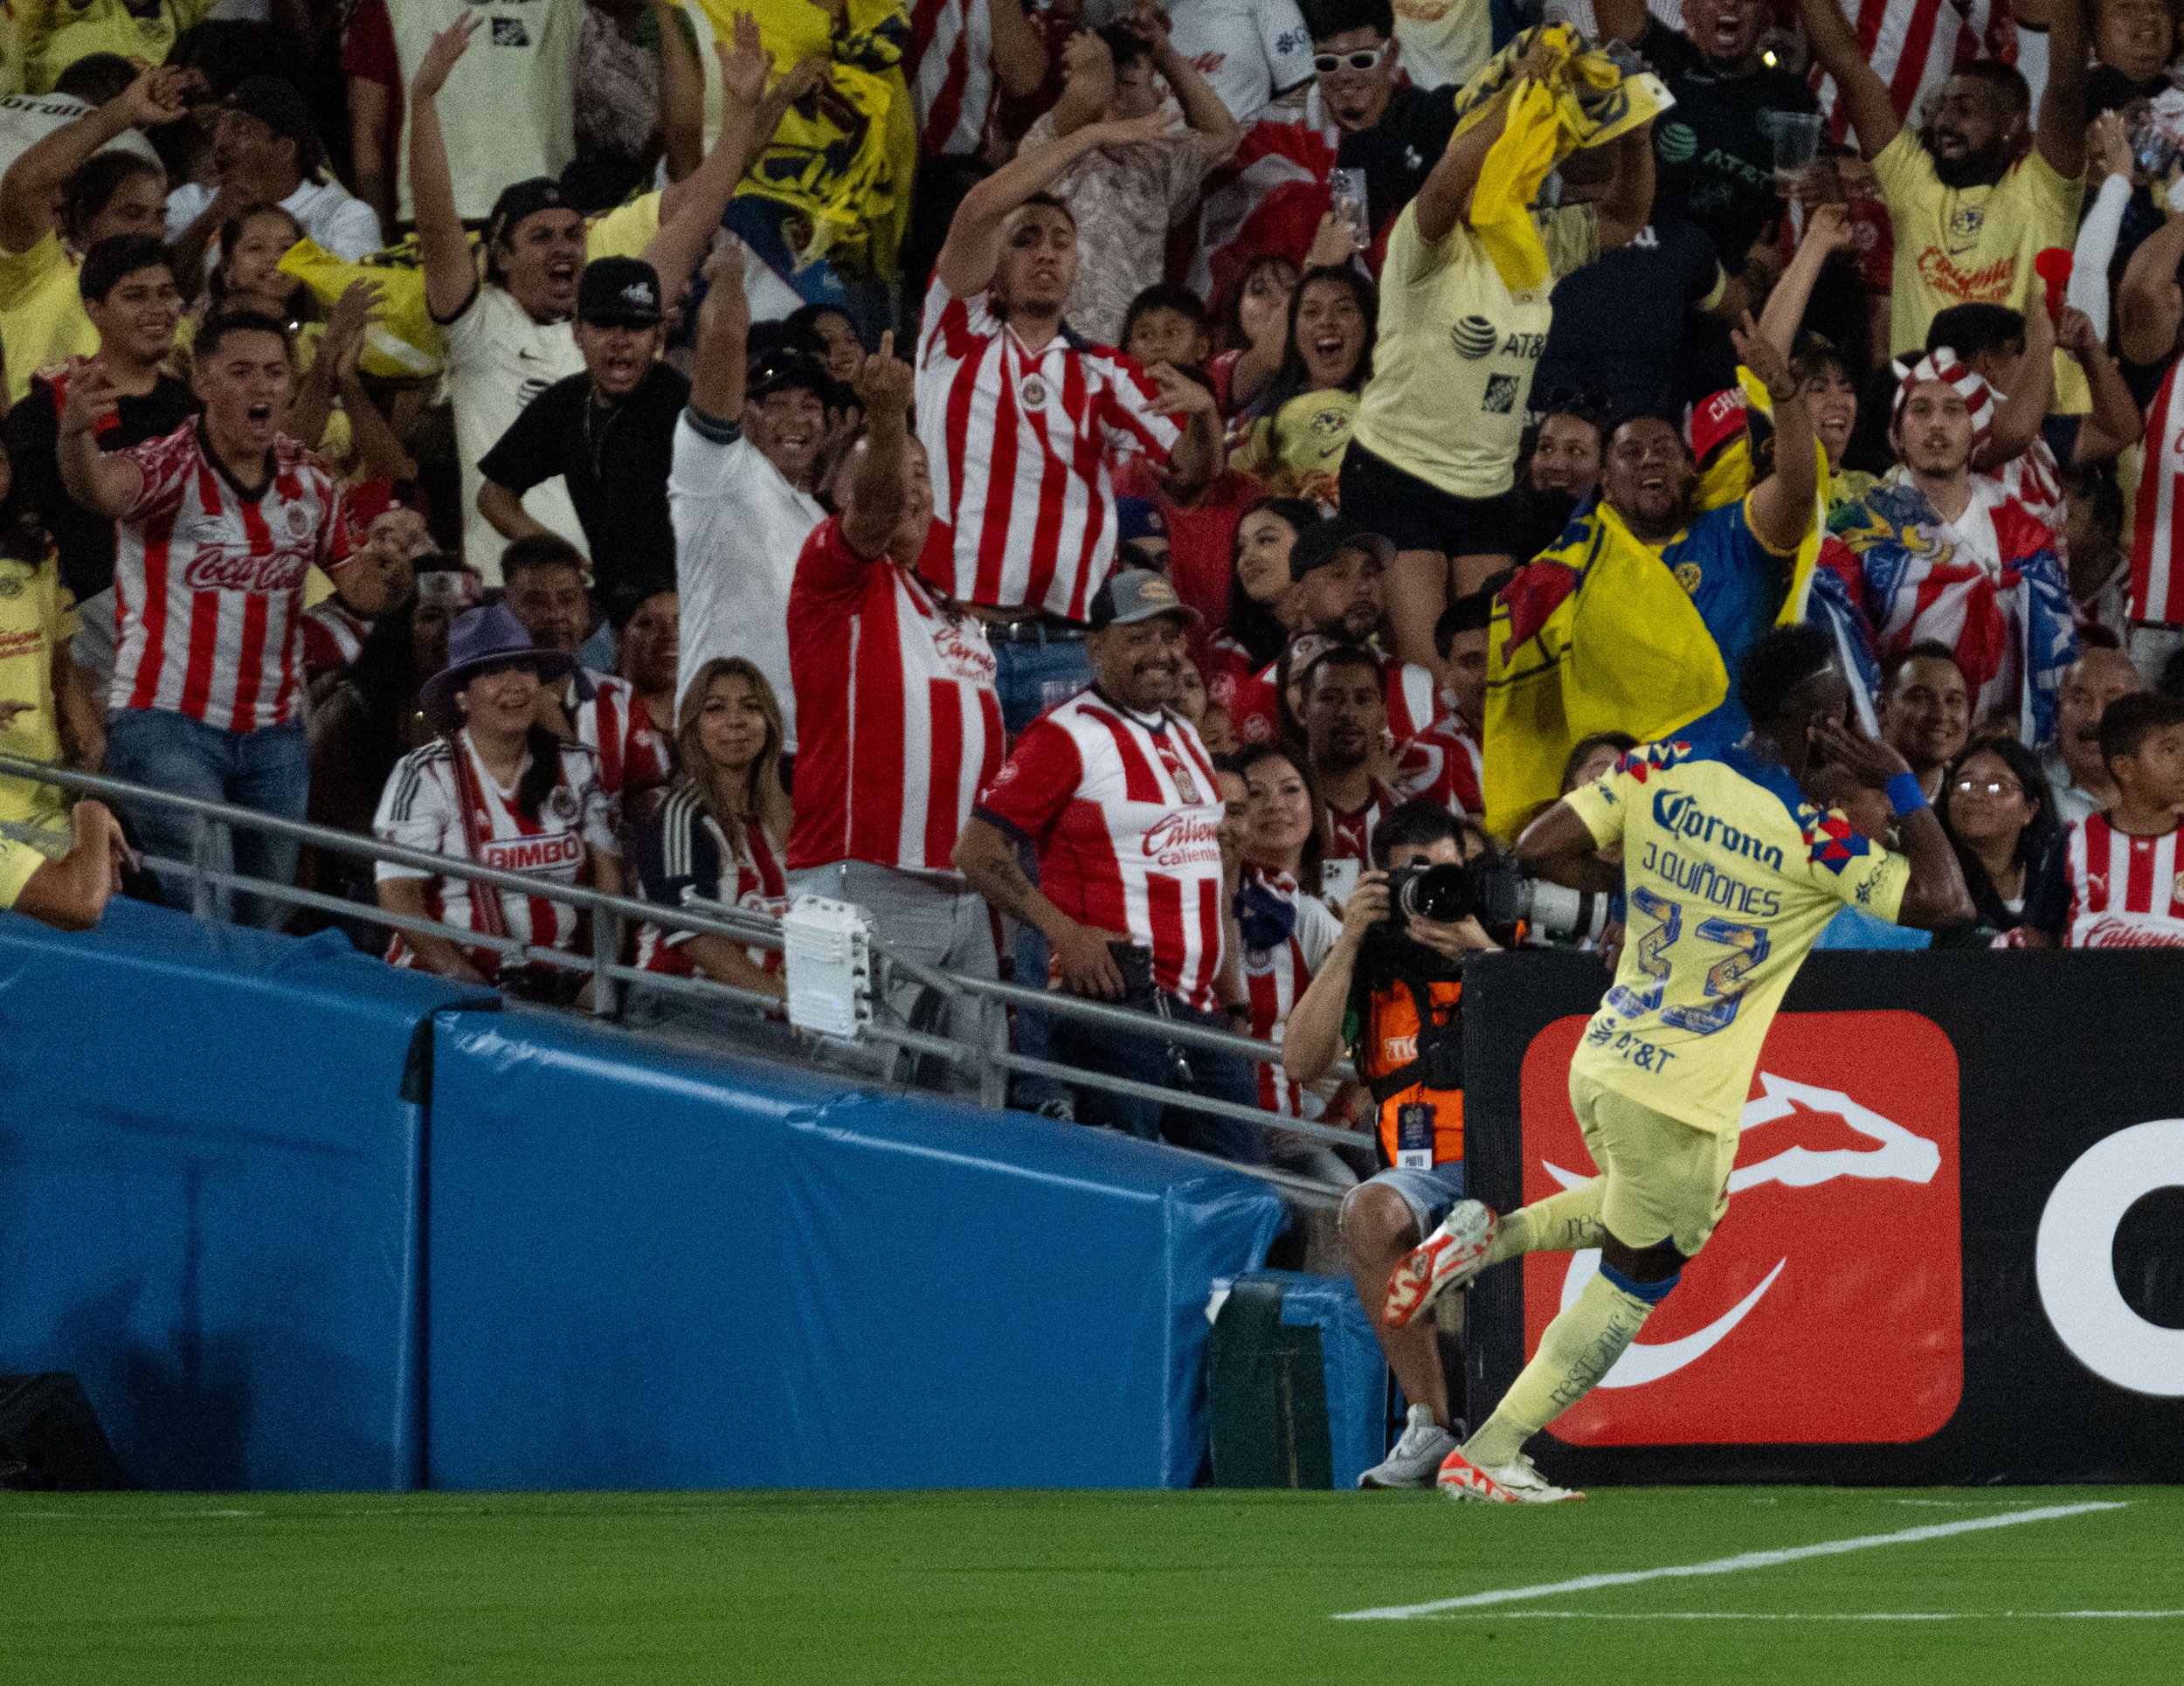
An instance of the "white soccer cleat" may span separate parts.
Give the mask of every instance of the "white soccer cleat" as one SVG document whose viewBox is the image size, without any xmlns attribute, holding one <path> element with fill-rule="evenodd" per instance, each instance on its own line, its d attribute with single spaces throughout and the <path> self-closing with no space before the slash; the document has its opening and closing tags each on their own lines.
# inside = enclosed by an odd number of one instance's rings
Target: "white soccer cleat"
<svg viewBox="0 0 2184 1686">
<path fill-rule="evenodd" d="M 1413 1404 L 1408 1407 L 1406 1428 L 1386 1460 L 1358 1476 L 1359 1489 L 1427 1489 L 1434 1485 L 1437 1470 L 1459 1442 L 1452 1431 L 1434 1422 L 1429 1407 Z"/>
<path fill-rule="evenodd" d="M 1545 1503 L 1583 1499 L 1583 1492 L 1554 1486 L 1539 1475 L 1529 1457 L 1520 1454 L 1509 1463 L 1495 1466 L 1474 1465 L 1459 1448 L 1449 1453 L 1440 1469 L 1436 1483 L 1440 1491 L 1451 1498 L 1506 1503 Z"/>
<path fill-rule="evenodd" d="M 1501 1228 L 1499 1217 L 1480 1201 L 1466 1200 L 1456 1203 L 1441 1224 L 1421 1244 L 1405 1255 L 1391 1273 L 1383 1307 L 1383 1321 L 1393 1329 L 1405 1327 L 1445 1290 L 1467 1285 L 1483 1268 L 1489 1250 Z"/>
</svg>

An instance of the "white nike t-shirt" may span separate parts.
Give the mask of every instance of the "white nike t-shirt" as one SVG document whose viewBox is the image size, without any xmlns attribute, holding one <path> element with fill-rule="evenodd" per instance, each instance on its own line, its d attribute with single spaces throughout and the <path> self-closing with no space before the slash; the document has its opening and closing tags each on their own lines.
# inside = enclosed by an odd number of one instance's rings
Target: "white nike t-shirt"
<svg viewBox="0 0 2184 1686">
<path fill-rule="evenodd" d="M 476 496 L 484 479 L 477 466 L 534 397 L 559 378 L 584 372 L 584 363 L 568 321 L 543 324 L 532 318 L 503 287 L 484 282 L 462 314 L 446 327 L 447 374 L 462 480 L 465 561 L 482 572 L 488 585 L 501 584 L 500 557 L 507 542 L 476 509 Z M 523 507 L 534 518 L 589 554 L 582 528 L 562 478 L 556 475 L 523 494 Z"/>
</svg>

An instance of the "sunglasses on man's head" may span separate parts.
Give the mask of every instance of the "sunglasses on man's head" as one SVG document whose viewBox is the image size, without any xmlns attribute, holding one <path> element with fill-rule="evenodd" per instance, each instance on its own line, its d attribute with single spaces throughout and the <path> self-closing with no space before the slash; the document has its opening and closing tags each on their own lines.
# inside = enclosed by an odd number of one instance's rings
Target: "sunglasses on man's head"
<svg viewBox="0 0 2184 1686">
<path fill-rule="evenodd" d="M 1320 74 L 1332 74 L 1344 68 L 1356 73 L 1368 72 L 1378 67 L 1386 54 L 1386 46 L 1357 50 L 1343 53 L 1323 52 L 1313 54 L 1314 70 Z"/>
</svg>

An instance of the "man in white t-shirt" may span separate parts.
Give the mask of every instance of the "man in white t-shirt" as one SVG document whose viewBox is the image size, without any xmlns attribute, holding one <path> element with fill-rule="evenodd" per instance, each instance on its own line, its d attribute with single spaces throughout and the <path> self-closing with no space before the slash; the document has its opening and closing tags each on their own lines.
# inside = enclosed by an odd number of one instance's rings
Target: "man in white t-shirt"
<svg viewBox="0 0 2184 1686">
<path fill-rule="evenodd" d="M 293 85 L 276 76 L 252 76 L 238 83 L 222 103 L 213 126 L 211 155 L 217 188 L 188 182 L 168 195 L 165 227 L 183 266 L 197 258 L 210 269 L 219 230 L 228 220 L 253 204 L 278 204 L 294 216 L 308 238 L 342 259 L 354 260 L 382 245 L 379 218 L 369 204 L 349 194 L 327 169 L 325 149 L 308 105 Z"/>
<path fill-rule="evenodd" d="M 834 384 L 815 361 L 791 353 L 753 372 L 745 368 L 750 313 L 743 282 L 742 247 L 724 242 L 706 264 L 707 297 L 701 310 L 689 403 L 675 430 L 668 489 L 681 603 L 679 671 L 684 685 L 714 658 L 741 655 L 755 662 L 772 686 L 784 718 L 785 752 L 794 754 L 798 738 L 786 630 L 790 591 L 805 542 L 826 515 L 812 494 Z"/>
<path fill-rule="evenodd" d="M 1171 9 L 1170 40 L 1176 52 L 1209 81 L 1238 122 L 1249 122 L 1269 102 L 1302 87 L 1314 79 L 1311 35 L 1295 0 L 1178 0 Z"/>
<path fill-rule="evenodd" d="M 440 33 L 466 19 L 490 18 L 478 54 L 453 73 L 453 95 L 439 118 L 447 141 L 454 200 L 462 218 L 484 218 L 509 185 L 532 177 L 556 177 L 575 157 L 575 66 L 577 43 L 586 10 L 584 0 L 523 0 L 523 3 L 490 10 L 463 0 L 397 0 L 386 7 L 397 60 L 404 81 L 412 83 L 424 70 Z M 415 204 L 415 123 L 418 108 L 412 93 L 405 111 L 411 132 L 395 155 L 410 167 L 395 183 L 397 216 L 423 219 Z"/>
<path fill-rule="evenodd" d="M 499 193 L 484 233 L 485 277 L 482 281 L 460 214 L 438 108 L 439 93 L 472 39 L 474 23 L 442 31 L 418 66 L 410 90 L 410 173 L 427 307 L 446 335 L 446 367 L 461 473 L 465 562 L 497 586 L 504 539 L 476 508 L 483 460 L 532 398 L 553 383 L 585 369 L 570 326 L 587 245 L 583 218 L 549 177 L 515 181 Z M 530 516 L 587 554 L 581 523 L 558 475 L 529 490 L 522 502 Z"/>
<path fill-rule="evenodd" d="M 476 508 L 483 476 L 478 466 L 533 397 L 557 380 L 585 371 L 572 328 L 579 279 L 587 256 L 586 225 L 552 179 L 543 176 L 511 183 L 496 197 L 484 234 L 485 275 L 482 282 L 459 210 L 439 97 L 479 31 L 485 14 L 474 12 L 437 35 L 418 64 L 409 90 L 410 179 L 428 310 L 445 332 L 465 514 L 464 560 L 491 584 L 500 584 L 499 560 L 506 541 Z M 663 219 L 639 255 L 653 266 L 669 301 L 677 297 L 747 158 L 757 102 L 745 99 L 697 172 L 680 185 L 673 211 L 661 195 Z M 530 487 L 521 501 L 527 515 L 589 555 L 581 525 L 561 476 Z M 764 62 L 755 28 L 737 39 L 741 80 L 763 84 Z"/>
</svg>

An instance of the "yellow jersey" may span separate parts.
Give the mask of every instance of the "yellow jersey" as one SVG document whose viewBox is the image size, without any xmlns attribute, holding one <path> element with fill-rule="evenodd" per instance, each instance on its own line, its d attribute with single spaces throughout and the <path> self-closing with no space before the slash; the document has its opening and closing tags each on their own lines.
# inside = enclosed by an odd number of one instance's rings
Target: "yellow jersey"
<svg viewBox="0 0 2184 1686">
<path fill-rule="evenodd" d="M 1477 500 L 1510 490 L 1525 422 L 1529 392 L 1552 320 L 1552 284 L 1598 256 L 1598 220 L 1590 206 L 1532 213 L 1549 260 L 1550 278 L 1542 287 L 1512 294 L 1476 234 L 1462 221 L 1440 242 L 1427 242 L 1417 232 L 1415 201 L 1400 213 L 1390 232 L 1383 270 L 1373 373 L 1362 395 L 1352 432 L 1357 441 L 1386 461 L 1450 494 Z"/>
<path fill-rule="evenodd" d="M 1703 1130 L 1736 1129 L 1769 1025 L 1802 960 L 1835 912 L 1845 905 L 1893 922 L 1910 878 L 1909 861 L 1871 843 L 1842 813 L 1809 804 L 1787 770 L 1738 747 L 1701 753 L 1679 742 L 1635 750 L 1606 776 L 1565 798 L 1600 846 L 1621 845 L 1628 906 L 1627 934 L 1614 983 L 1587 1026 L 1572 1071 Z"/>
<path fill-rule="evenodd" d="M 0 355 L 4 355 L 10 405 L 26 397 L 33 377 L 53 370 L 73 358 L 95 356 L 99 338 L 82 306 L 76 263 L 54 232 L 50 232 L 23 253 L 0 250 Z"/>
<path fill-rule="evenodd" d="M 28 845 L 0 835 L 0 910 L 11 908 L 31 875 L 45 862 L 47 857 Z"/>
<path fill-rule="evenodd" d="M 2084 185 L 2083 177 L 2063 177 L 2035 148 L 1994 184 L 1956 189 L 1943 184 L 1918 132 L 1906 125 L 1872 164 L 1893 225 L 1895 246 L 1891 287 L 1890 349 L 1898 355 L 1924 349 L 1928 328 L 1942 308 L 1969 302 L 1997 303 L 2019 310 L 2039 307 L 2044 294 L 2032 261 L 2042 248 L 2074 245 Z M 2056 388 L 2050 407 L 2056 413 L 2084 413 L 2090 409 L 2090 390 L 2077 363 L 2058 352 L 2056 357 Z"/>
<path fill-rule="evenodd" d="M 51 555 L 38 563 L 0 556 L 0 701 L 26 701 L 33 707 L 16 714 L 0 732 L 0 752 L 31 760 L 57 761 L 61 749 L 52 679 L 55 651 L 75 634 L 79 622 L 73 596 L 60 582 L 57 559 Z M 0 777 L 0 819 L 62 830 L 65 803 L 59 789 L 25 780 Z"/>
<path fill-rule="evenodd" d="M 1258 417 L 1231 456 L 1230 467 L 1261 480 L 1268 495 L 1337 501 L 1340 465 L 1351 435 L 1360 397 L 1353 391 L 1336 389 L 1301 393 L 1285 402 L 1273 415 Z"/>
<path fill-rule="evenodd" d="M 57 79 L 74 62 L 96 53 L 108 52 L 152 66 L 164 62 L 181 31 L 204 20 L 212 9 L 212 0 L 163 0 L 142 15 L 118 0 L 18 0 L 17 25 L 21 33 L 26 90 L 33 93 L 51 93 Z"/>
</svg>

